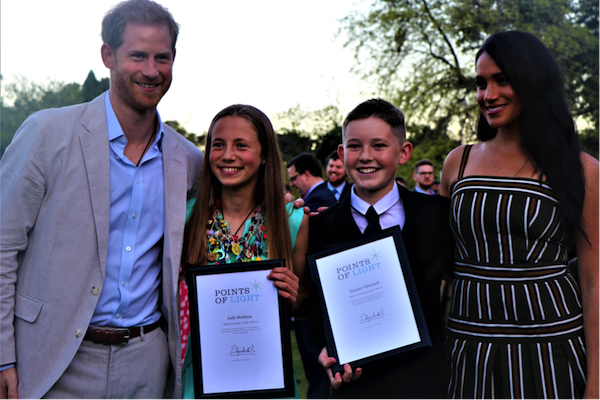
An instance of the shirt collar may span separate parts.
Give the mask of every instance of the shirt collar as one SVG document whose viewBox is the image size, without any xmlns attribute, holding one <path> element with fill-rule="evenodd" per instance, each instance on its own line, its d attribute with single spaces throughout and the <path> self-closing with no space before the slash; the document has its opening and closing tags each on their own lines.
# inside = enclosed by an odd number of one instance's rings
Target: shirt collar
<svg viewBox="0 0 600 400">
<path fill-rule="evenodd" d="M 125 136 L 121 126 L 117 118 L 111 103 L 109 94 L 110 90 L 105 93 L 105 110 L 107 122 L 107 126 L 109 142 L 119 138 Z M 164 132 L 164 127 L 161 119 L 157 109 L 156 113 L 158 121 L 157 128 L 156 136 L 152 144 L 157 143 L 159 150 L 162 150 L 162 140 Z"/>
<path fill-rule="evenodd" d="M 423 190 L 416 185 L 415 186 L 414 191 L 417 192 L 430 195 L 434 194 L 432 189 L 430 189 L 427 191 Z"/>
<path fill-rule="evenodd" d="M 327 182 L 327 186 L 330 191 L 333 191 L 334 189 L 339 193 L 341 193 L 343 190 L 346 183 L 345 181 L 337 187 L 333 187 L 333 186 L 328 180 Z"/>
<path fill-rule="evenodd" d="M 376 203 L 373 206 L 379 216 L 387 211 L 400 200 L 399 192 L 395 184 L 392 189 L 382 198 Z M 371 205 L 359 197 L 355 192 L 355 185 L 351 191 L 351 206 L 356 210 L 363 215 L 366 215 L 367 211 Z"/>
</svg>

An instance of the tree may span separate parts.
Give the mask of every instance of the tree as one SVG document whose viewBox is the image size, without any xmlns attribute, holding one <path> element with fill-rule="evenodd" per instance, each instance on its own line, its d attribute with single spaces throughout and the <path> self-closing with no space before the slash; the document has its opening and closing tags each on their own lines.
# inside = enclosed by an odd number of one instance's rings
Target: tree
<svg viewBox="0 0 600 400">
<path fill-rule="evenodd" d="M 173 120 L 169 120 L 164 123 L 172 128 L 198 147 L 204 146 L 207 137 L 206 133 L 199 135 L 189 132 L 177 121 Z"/>
<path fill-rule="evenodd" d="M 285 162 L 289 161 L 298 154 L 305 152 L 311 152 L 312 140 L 304 134 L 293 130 L 285 130 L 284 132 L 277 135 L 277 139 L 283 161 Z"/>
<path fill-rule="evenodd" d="M 566 92 L 575 117 L 580 116 L 598 128 L 598 2 L 594 0 L 374 0 L 367 15 L 351 14 L 343 19 L 340 33 L 347 33 L 346 46 L 354 48 L 359 72 L 367 78 L 374 77 L 382 92 L 406 113 L 408 122 L 419 130 L 430 128 L 437 134 L 455 133 L 464 141 L 473 139 L 477 114 L 474 92 L 474 55 L 487 36 L 498 31 L 513 29 L 528 31 L 537 36 L 551 49 L 565 76 Z"/>
<path fill-rule="evenodd" d="M 2 117 L 0 121 L 1 141 L 1 155 L 12 139 L 14 134 L 27 117 L 33 113 L 42 109 L 59 107 L 76 104 L 82 102 L 80 85 L 75 83 L 67 84 L 61 82 L 51 81 L 44 85 L 32 82 L 23 77 L 18 77 L 15 82 L 10 83 L 3 87 L 3 94 L 2 101 L 0 105 L 0 113 Z"/>
<path fill-rule="evenodd" d="M 329 156 L 333 151 L 337 151 L 339 144 L 342 144 L 342 129 L 341 125 L 336 125 L 323 135 L 321 136 L 319 141 L 317 144 L 314 152 L 316 157 L 320 160 L 323 165 L 326 165 Z"/>
<path fill-rule="evenodd" d="M 102 80 L 98 81 L 93 71 L 91 69 L 82 87 L 82 96 L 84 102 L 88 102 L 92 100 L 99 95 L 110 88 L 110 82 L 109 78 L 103 78 Z"/>
<path fill-rule="evenodd" d="M 412 176 L 416 162 L 422 159 L 428 159 L 432 161 L 436 178 L 437 180 L 441 180 L 441 173 L 445 157 L 449 152 L 460 144 L 459 141 L 451 139 L 445 135 L 436 135 L 434 130 L 427 130 L 425 127 L 425 130 L 411 135 L 411 142 L 414 146 L 413 152 L 409 161 L 405 164 L 399 166 L 397 170 L 397 176 L 401 176 L 406 180 L 408 188 L 413 189 L 415 185 Z"/>
<path fill-rule="evenodd" d="M 68 83 L 53 81 L 42 84 L 31 81 L 23 77 L 17 77 L 14 82 L 10 83 L 3 87 L 3 95 L 0 106 L 0 129 L 1 133 L 0 144 L 0 157 L 18 129 L 28 116 L 37 111 L 44 109 L 62 107 L 81 103 L 93 99 L 109 88 L 108 78 L 97 81 L 93 72 L 91 70 L 83 86 L 77 83 Z"/>
<path fill-rule="evenodd" d="M 324 164 L 328 155 L 342 143 L 341 136 L 341 122 L 342 118 L 341 114 L 336 106 L 330 105 L 317 110 L 308 111 L 303 109 L 298 105 L 276 115 L 275 123 L 278 127 L 278 140 L 283 159 L 288 161 L 295 156 L 304 152 L 308 152 L 312 153 Z"/>
</svg>

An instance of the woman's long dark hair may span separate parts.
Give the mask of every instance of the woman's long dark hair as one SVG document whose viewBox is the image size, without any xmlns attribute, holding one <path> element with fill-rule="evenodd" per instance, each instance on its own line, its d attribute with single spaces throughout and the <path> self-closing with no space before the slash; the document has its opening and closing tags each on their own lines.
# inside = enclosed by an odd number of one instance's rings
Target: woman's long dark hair
<svg viewBox="0 0 600 400">
<path fill-rule="evenodd" d="M 508 31 L 494 34 L 487 39 L 477 54 L 476 60 L 485 52 L 491 57 L 502 71 L 524 107 L 519 123 L 523 149 L 532 159 L 541 179 L 545 179 L 555 192 L 558 199 L 563 223 L 566 227 L 570 244 L 573 244 L 578 231 L 584 233 L 581 222 L 585 190 L 585 186 L 577 132 L 565 98 L 561 74 L 557 64 L 550 52 L 540 40 L 529 33 L 516 31 Z M 483 141 L 493 138 L 496 134 L 496 129 L 491 128 L 481 113 L 478 124 L 478 138 Z"/>
</svg>

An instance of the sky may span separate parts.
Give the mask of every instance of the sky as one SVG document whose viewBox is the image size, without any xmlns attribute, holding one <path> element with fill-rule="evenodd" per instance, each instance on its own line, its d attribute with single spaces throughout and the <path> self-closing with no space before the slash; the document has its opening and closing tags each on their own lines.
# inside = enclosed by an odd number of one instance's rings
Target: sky
<svg viewBox="0 0 600 400">
<path fill-rule="evenodd" d="M 335 35 L 341 25 L 339 20 L 353 11 L 367 10 L 368 3 L 363 0 L 232 0 L 228 1 L 186 0 L 157 0 L 171 12 L 181 27 L 173 70 L 173 84 L 157 108 L 163 121 L 177 119 L 188 131 L 200 134 L 207 130 L 214 115 L 226 106 L 236 103 L 252 104 L 270 116 L 277 130 L 276 115 L 298 105 L 307 110 L 316 110 L 331 104 L 336 105 L 344 115 L 359 103 L 372 96 L 372 89 L 350 70 L 355 64 L 352 50 L 344 48 L 344 39 Z M 91 69 L 99 80 L 110 75 L 100 59 L 102 17 L 118 0 L 1 0 L 0 72 L 6 85 L 21 76 L 37 83 L 55 81 L 83 83 Z"/>
</svg>

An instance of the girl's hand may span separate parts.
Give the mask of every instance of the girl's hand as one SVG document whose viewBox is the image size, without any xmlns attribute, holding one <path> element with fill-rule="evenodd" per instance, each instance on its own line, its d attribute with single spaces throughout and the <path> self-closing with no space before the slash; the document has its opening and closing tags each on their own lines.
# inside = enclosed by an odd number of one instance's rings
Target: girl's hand
<svg viewBox="0 0 600 400">
<path fill-rule="evenodd" d="M 267 278 L 274 281 L 274 285 L 279 289 L 278 294 L 284 298 L 293 306 L 297 300 L 299 287 L 299 278 L 292 272 L 288 268 L 282 267 L 275 267 L 269 274 Z"/>
</svg>

